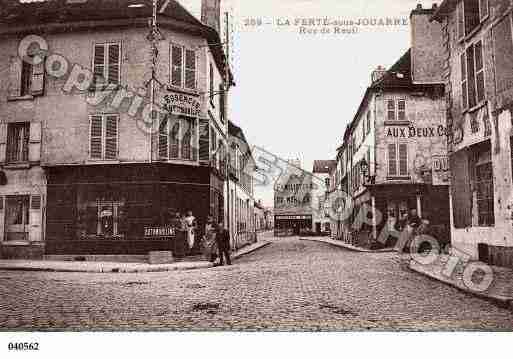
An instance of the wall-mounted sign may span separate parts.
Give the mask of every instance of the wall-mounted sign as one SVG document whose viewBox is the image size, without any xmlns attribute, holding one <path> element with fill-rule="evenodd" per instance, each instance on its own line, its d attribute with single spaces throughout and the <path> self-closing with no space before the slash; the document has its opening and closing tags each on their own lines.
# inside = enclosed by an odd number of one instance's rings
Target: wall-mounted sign
<svg viewBox="0 0 513 359">
<path fill-rule="evenodd" d="M 189 116 L 194 117 L 199 117 L 201 114 L 201 103 L 197 97 L 185 94 L 173 92 L 164 96 L 164 108 L 168 110 L 172 114 Z"/>
<path fill-rule="evenodd" d="M 425 137 L 429 138 L 432 137 L 436 137 L 447 136 L 447 131 L 446 126 L 440 125 L 435 127 L 389 127 L 387 131 L 387 137 L 406 138 L 420 138 Z"/>
<path fill-rule="evenodd" d="M 432 156 L 432 175 L 433 185 L 448 185 L 450 178 L 450 172 L 449 161 L 448 156 L 444 155 Z"/>
<path fill-rule="evenodd" d="M 144 236 L 147 237 L 174 237 L 175 235 L 175 228 L 173 227 L 145 227 L 144 230 Z"/>
<path fill-rule="evenodd" d="M 277 215 L 279 216 L 275 216 L 275 220 L 311 220 L 313 216 L 309 215 L 295 215 L 287 216 Z"/>
</svg>

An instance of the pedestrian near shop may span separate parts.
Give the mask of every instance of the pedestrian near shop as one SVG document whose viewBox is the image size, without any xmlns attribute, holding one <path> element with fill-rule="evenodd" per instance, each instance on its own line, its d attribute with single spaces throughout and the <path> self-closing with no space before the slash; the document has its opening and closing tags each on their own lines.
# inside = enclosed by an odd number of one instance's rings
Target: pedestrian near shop
<svg viewBox="0 0 513 359">
<path fill-rule="evenodd" d="M 189 246 L 189 250 L 192 251 L 194 247 L 195 241 L 195 234 L 196 228 L 197 226 L 195 217 L 193 215 L 192 211 L 188 211 L 186 218 L 185 216 L 186 236 L 187 242 Z"/>
<path fill-rule="evenodd" d="M 215 223 L 212 216 L 209 216 L 206 223 L 205 228 L 205 234 L 203 237 L 203 251 L 206 259 L 212 263 L 216 261 L 218 248 L 217 247 L 216 238 L 217 232 L 216 228 Z"/>
<path fill-rule="evenodd" d="M 229 231 L 225 227 L 223 221 L 220 221 L 217 228 L 217 233 L 216 240 L 219 252 L 220 263 L 221 267 L 224 263 L 225 258 L 227 265 L 231 265 L 230 250 L 230 235 Z"/>
</svg>

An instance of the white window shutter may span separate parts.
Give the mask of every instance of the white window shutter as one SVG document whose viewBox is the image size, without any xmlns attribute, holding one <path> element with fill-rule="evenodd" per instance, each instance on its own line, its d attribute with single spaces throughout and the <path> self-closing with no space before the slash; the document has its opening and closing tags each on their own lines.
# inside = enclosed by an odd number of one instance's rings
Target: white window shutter
<svg viewBox="0 0 513 359">
<path fill-rule="evenodd" d="M 29 144 L 29 161 L 33 162 L 34 161 L 40 161 L 41 153 L 41 147 L 42 129 L 41 122 L 30 122 L 30 128 L 29 135 L 30 133 Z"/>
<path fill-rule="evenodd" d="M 38 64 L 33 65 L 32 68 L 31 91 L 32 96 L 41 96 L 44 94 L 45 82 L 45 58 L 43 57 L 42 61 Z"/>
<path fill-rule="evenodd" d="M 391 176 L 396 176 L 397 174 L 397 162 L 396 145 L 394 144 L 389 144 L 388 147 L 388 174 Z"/>
<path fill-rule="evenodd" d="M 22 60 L 17 57 L 12 57 L 9 68 L 9 84 L 8 97 L 19 97 L 21 93 L 21 76 Z"/>
<path fill-rule="evenodd" d="M 172 120 L 169 125 L 170 127 L 169 137 L 170 145 L 170 158 L 175 159 L 179 158 L 180 154 L 180 119 L 173 116 Z"/>
<path fill-rule="evenodd" d="M 102 116 L 91 116 L 90 131 L 90 159 L 101 159 L 103 151 L 102 120 Z"/>
<path fill-rule="evenodd" d="M 167 160 L 169 157 L 169 146 L 168 139 L 169 135 L 168 124 L 169 119 L 166 117 L 161 123 L 159 127 L 158 151 L 158 152 L 160 160 L 161 159 Z"/>
<path fill-rule="evenodd" d="M 95 85 L 98 84 L 103 84 L 105 81 L 105 45 L 99 44 L 94 46 L 93 63 L 93 67 L 94 81 Z"/>
<path fill-rule="evenodd" d="M 183 60 L 183 51 L 182 47 L 176 45 L 172 45 L 171 48 L 171 85 L 177 87 L 182 87 Z"/>
<path fill-rule="evenodd" d="M 118 115 L 107 115 L 105 118 L 105 159 L 111 160 L 118 158 Z"/>
<path fill-rule="evenodd" d="M 5 163 L 6 161 L 7 142 L 7 138 L 8 124 L 6 123 L 1 123 L 0 126 L 0 163 Z"/>
<path fill-rule="evenodd" d="M 31 200 L 29 214 L 30 218 L 29 219 L 30 226 L 29 231 L 29 241 L 34 242 L 38 242 L 42 240 L 42 214 L 43 200 L 43 196 L 39 194 L 31 195 Z"/>
</svg>

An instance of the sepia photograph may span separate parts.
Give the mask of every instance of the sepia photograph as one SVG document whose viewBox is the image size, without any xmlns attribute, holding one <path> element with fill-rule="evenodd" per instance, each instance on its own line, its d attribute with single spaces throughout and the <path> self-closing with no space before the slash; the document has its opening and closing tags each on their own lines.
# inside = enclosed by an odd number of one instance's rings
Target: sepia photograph
<svg viewBox="0 0 513 359">
<path fill-rule="evenodd" d="M 0 0 L 0 345 L 7 358 L 26 351 L 53 358 L 100 348 L 110 339 L 125 347 L 109 353 L 133 357 L 151 354 L 140 348 L 168 343 L 170 355 L 205 356 L 268 356 L 282 352 L 258 353 L 291 340 L 308 347 L 296 356 L 328 356 L 328 337 L 337 350 L 351 343 L 382 357 L 385 346 L 412 348 L 466 338 L 461 347 L 472 352 L 478 334 L 507 343 L 513 330 L 513 0 Z M 51 340 L 68 343 L 69 351 L 59 348 Z"/>
</svg>

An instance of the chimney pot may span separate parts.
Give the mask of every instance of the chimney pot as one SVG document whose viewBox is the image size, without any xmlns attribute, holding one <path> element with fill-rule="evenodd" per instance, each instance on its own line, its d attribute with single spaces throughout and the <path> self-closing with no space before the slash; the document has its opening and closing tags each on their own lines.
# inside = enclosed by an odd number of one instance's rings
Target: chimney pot
<svg viewBox="0 0 513 359">
<path fill-rule="evenodd" d="M 416 9 L 418 10 L 422 10 L 423 9 L 422 4 L 418 3 Z"/>
</svg>

